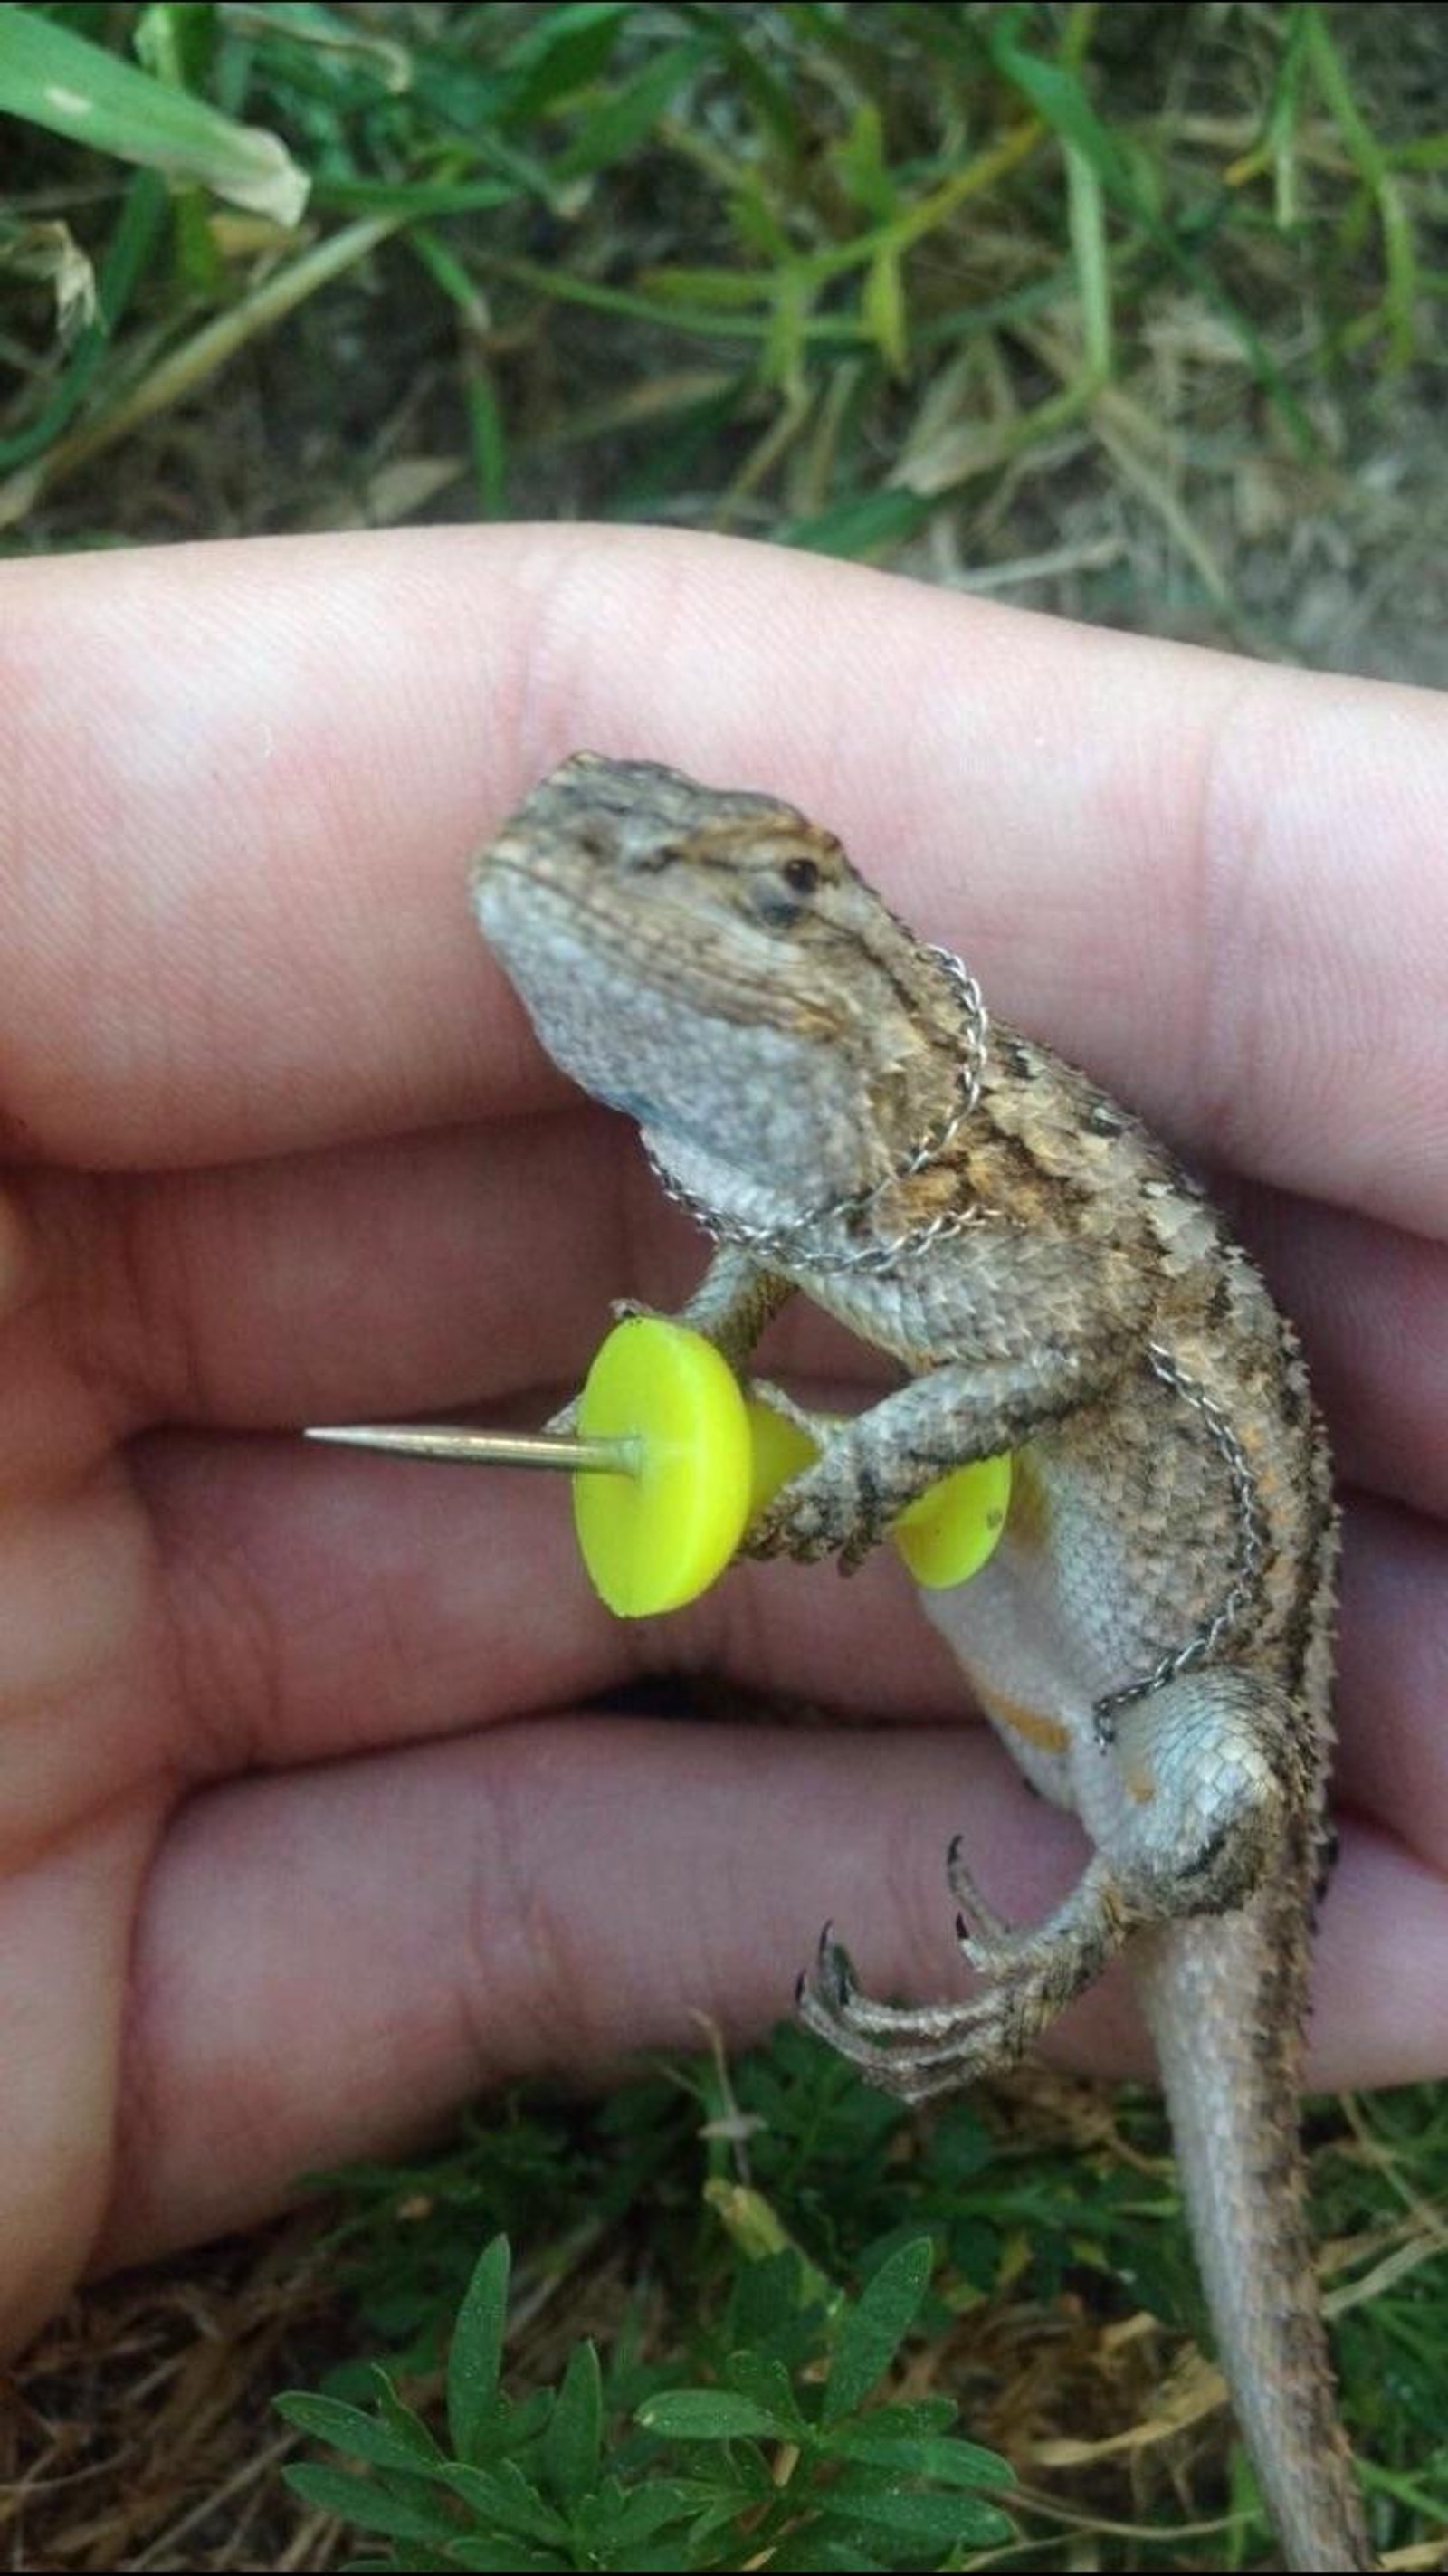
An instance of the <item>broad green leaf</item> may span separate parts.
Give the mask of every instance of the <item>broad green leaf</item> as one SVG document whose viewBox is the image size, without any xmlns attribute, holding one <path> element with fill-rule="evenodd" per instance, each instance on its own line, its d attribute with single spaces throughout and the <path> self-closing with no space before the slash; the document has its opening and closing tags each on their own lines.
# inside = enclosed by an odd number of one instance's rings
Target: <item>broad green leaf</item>
<svg viewBox="0 0 1448 2576">
<path fill-rule="evenodd" d="M 498 2418 L 507 2430 L 506 2448 L 516 2454 L 546 2428 L 554 2402 L 554 2392 L 549 2387 L 537 2387 L 512 2403 L 505 2398 L 498 2399 Z"/>
<path fill-rule="evenodd" d="M 420 2423 L 415 2441 L 360 2409 L 337 2399 L 298 2391 L 282 2393 L 275 2401 L 276 2411 L 291 2425 L 335 2449 L 372 2466 L 414 2472 L 425 2470 L 437 2455 Z"/>
<path fill-rule="evenodd" d="M 324 2465 L 303 2464 L 284 2469 L 284 2483 L 305 2502 L 349 2522 L 360 2529 L 403 2542 L 418 2542 L 435 2554 L 455 2528 L 446 2512 L 431 2515 L 394 2497 L 367 2480 Z"/>
<path fill-rule="evenodd" d="M 488 2534 L 499 2533 L 557 2548 L 568 2544 L 568 2522 L 548 2505 L 514 2460 L 504 2459 L 488 2469 L 445 2463 L 438 2473 L 443 2483 L 464 2502 Z"/>
<path fill-rule="evenodd" d="M 638 2408 L 637 2421 L 649 2432 L 677 2440 L 690 2441 L 734 2440 L 739 2438 L 792 2439 L 794 2427 L 753 2400 L 724 2390 L 699 2388 L 660 2392 Z"/>
<path fill-rule="evenodd" d="M 893 2433 L 875 2439 L 870 2415 L 841 2433 L 830 2442 L 834 2456 L 887 2470 L 901 2477 L 916 2477 L 954 2488 L 997 2487 L 1015 2482 L 1009 2464 L 983 2448 L 961 2440 L 924 2436 L 914 2438 Z"/>
<path fill-rule="evenodd" d="M 495 2237 L 478 2260 L 458 2314 L 447 2370 L 447 2413 L 451 2444 L 458 2459 L 467 2463 L 478 2456 L 478 2437 L 492 2410 L 499 2383 L 507 2307 L 511 2255 L 506 2238 Z"/>
<path fill-rule="evenodd" d="M 482 2572 L 480 2576 L 554 2576 L 554 2572 L 570 2569 L 577 2563 L 570 2554 L 508 2538 L 472 2534 L 449 2542 L 444 2565 Z"/>
<path fill-rule="evenodd" d="M 571 2521 L 572 2565 L 586 2569 L 682 2570 L 710 2563 L 698 2547 L 698 2521 L 678 2484 L 645 2485 L 629 2494 L 615 2477 L 582 2499 Z"/>
<path fill-rule="evenodd" d="M 738 2349 L 727 2356 L 722 2375 L 727 2388 L 757 2406 L 793 2435 L 802 2435 L 809 2429 L 807 2419 L 801 2411 L 787 2369 L 779 2356 L 757 2349 Z"/>
<path fill-rule="evenodd" d="M 589 2340 L 572 2350 L 542 2444 L 542 2476 L 549 2493 L 566 2512 L 571 2512 L 597 2482 L 602 2438 L 602 2388 L 597 2352 Z"/>
<path fill-rule="evenodd" d="M 554 176 L 562 180 L 591 174 L 620 159 L 643 142 L 679 88 L 704 59 L 707 48 L 696 42 L 683 40 L 655 57 L 632 79 L 588 110 L 577 136 L 554 163 Z"/>
<path fill-rule="evenodd" d="M 846 2431 L 839 2427 L 831 2436 L 831 2449 L 845 2449 L 848 2441 L 920 2440 L 950 2434 L 959 2410 L 953 2400 L 942 2396 L 874 2405 Z"/>
<path fill-rule="evenodd" d="M 298 221 L 308 196 L 309 180 L 273 133 L 229 120 L 189 92 L 161 82 L 103 48 L 22 6 L 0 8 L 0 110 L 102 152 L 158 170 L 174 181 L 201 185 L 228 200 L 292 228 Z"/>
<path fill-rule="evenodd" d="M 856 2486 L 847 2477 L 814 2495 L 813 2506 L 832 2523 L 845 2522 L 911 2550 L 904 2564 L 919 2565 L 919 2553 L 942 2553 L 965 2543 L 978 2546 L 1013 2536 L 1007 2517 L 976 2497 L 957 2493 L 942 2495 L 903 2491 L 887 2486 Z"/>
<path fill-rule="evenodd" d="M 805 2263 L 793 2245 L 745 2264 L 737 2273 L 729 2310 L 729 2334 L 733 2348 L 763 2350 L 775 2355 L 793 2375 L 822 2352 L 826 2314 L 843 2305 L 843 2295 Z"/>
<path fill-rule="evenodd" d="M 442 2457 L 441 2451 L 421 2417 L 402 2399 L 386 2369 L 380 2364 L 373 2363 L 370 2374 L 376 2391 L 374 2401 L 382 2421 L 403 2445 L 411 2449 L 417 2464 L 428 2468 Z"/>
<path fill-rule="evenodd" d="M 642 2547 L 670 2525 L 692 2520 L 697 2510 L 688 2490 L 682 2481 L 654 2480 L 626 2491 L 617 2479 L 609 2478 L 589 2501 L 590 2510 L 578 2517 L 578 2532 L 595 2546 L 607 2545 L 613 2565 L 636 2564 L 622 2557 L 621 2552 Z M 746 2499 L 741 2497 L 736 2511 L 746 2508 Z"/>
<path fill-rule="evenodd" d="M 885 2576 L 896 2560 L 874 2554 L 879 2536 L 871 2535 L 868 2545 L 864 2534 L 851 2527 L 841 2530 L 812 2523 L 790 2534 L 770 2552 L 768 2563 L 770 2575 L 791 2576 L 791 2571 L 801 2571 L 801 2576 L 826 2576 L 826 2571 L 843 2571 L 843 2576 Z"/>
<path fill-rule="evenodd" d="M 904 2246 L 883 2265 L 845 2315 L 837 2337 L 822 2405 L 822 2422 L 828 2425 L 857 2410 L 883 2375 L 921 2306 L 933 2266 L 934 2250 L 930 2237 L 921 2237 Z"/>
</svg>

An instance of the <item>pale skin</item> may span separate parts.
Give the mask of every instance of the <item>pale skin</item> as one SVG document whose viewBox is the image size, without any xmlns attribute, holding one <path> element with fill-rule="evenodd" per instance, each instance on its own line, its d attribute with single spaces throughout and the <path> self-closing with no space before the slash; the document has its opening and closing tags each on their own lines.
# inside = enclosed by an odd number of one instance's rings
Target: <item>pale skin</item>
<svg viewBox="0 0 1448 2576">
<path fill-rule="evenodd" d="M 457 1411 L 537 1422 L 574 1383 L 620 1294 L 677 1305 L 704 1267 L 700 1240 L 657 1197 L 628 1122 L 592 1110 L 547 1066 L 466 914 L 465 863 L 534 779 L 580 745 L 773 789 L 829 823 L 918 928 L 963 947 L 996 1007 L 1085 1066 L 1214 1173 L 1305 1337 L 1348 1491 L 1338 1792 L 1345 1841 L 1316 1952 L 1315 2076 L 1332 2085 L 1441 2073 L 1448 2062 L 1448 1612 L 1442 1515 L 1448 1506 L 1447 711 L 1440 700 L 1098 635 L 794 556 L 645 534 L 497 530 L 16 565 L 0 572 L 0 1150 L 0 1550 L 0 2206 L 5 2340 L 21 2342 L 81 2275 L 258 2218 L 310 2167 L 401 2142 L 482 2086 L 532 2071 L 594 2078 L 640 2049 L 693 2043 L 701 2010 L 742 2039 L 781 2015 L 826 1914 L 842 1921 L 873 1991 L 939 1995 L 953 1955 L 938 1903 L 944 1816 L 968 1829 L 1003 1911 L 1029 1922 L 1071 1882 L 1081 1845 L 960 1711 L 959 1682 L 894 1566 L 741 1569 L 686 1618 L 637 1630 L 610 1622 L 585 1587 L 556 1490 L 301 1447 L 299 1422 Z M 887 1736 L 579 1714 L 591 1694 L 684 1663 L 898 1722 Z M 1146 2062 L 1123 1996 L 1109 1980 L 1048 2043 L 1067 2062 L 1114 2073 Z M 794 1307 L 767 1345 L 772 1375 L 879 1383 L 869 1359 Z"/>
</svg>

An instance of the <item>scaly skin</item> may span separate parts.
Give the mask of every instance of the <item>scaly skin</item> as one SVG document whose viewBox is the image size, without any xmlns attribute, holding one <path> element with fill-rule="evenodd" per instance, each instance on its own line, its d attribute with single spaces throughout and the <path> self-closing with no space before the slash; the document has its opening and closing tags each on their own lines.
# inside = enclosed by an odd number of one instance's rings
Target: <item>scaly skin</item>
<svg viewBox="0 0 1448 2576">
<path fill-rule="evenodd" d="M 982 1015 L 972 987 L 889 914 L 827 834 L 769 796 L 709 790 L 666 768 L 577 755 L 535 789 L 476 867 L 480 921 L 555 1060 L 593 1094 L 636 1117 L 663 1176 L 717 1235 L 715 1261 L 686 1314 L 742 1369 L 767 1318 L 796 1288 L 902 1364 L 908 1383 L 847 1426 L 808 1422 L 822 1453 L 751 1526 L 746 1552 L 858 1562 L 910 1500 L 951 1465 L 1012 1449 L 1017 1469 L 1008 1525 L 992 1562 L 969 1586 L 923 1597 L 985 1711 L 1034 1785 L 1081 1815 L 1095 1852 L 1076 1890 L 1041 1927 L 1010 1932 L 951 1853 L 961 1946 L 980 1982 L 967 2000 L 905 2010 L 868 1999 L 831 1937 L 799 1996 L 804 2019 L 878 2083 L 915 2101 L 1010 2064 L 1119 1949 L 1133 1964 L 1162 2068 L 1199 2258 L 1238 2415 L 1292 2568 L 1361 2569 L 1373 2564 L 1340 2430 L 1307 2230 L 1297 2121 L 1312 1893 L 1323 1863 L 1337 1535 L 1329 1462 L 1294 1335 L 1210 1205 L 1143 1125 L 1050 1053 Z"/>
</svg>

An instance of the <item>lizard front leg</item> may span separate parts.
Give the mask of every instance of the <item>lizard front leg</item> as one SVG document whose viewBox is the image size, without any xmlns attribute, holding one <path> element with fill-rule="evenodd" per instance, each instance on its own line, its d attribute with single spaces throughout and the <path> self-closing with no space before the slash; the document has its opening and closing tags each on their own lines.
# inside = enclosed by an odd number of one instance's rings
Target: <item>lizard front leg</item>
<svg viewBox="0 0 1448 2576">
<path fill-rule="evenodd" d="M 676 1315 L 664 1319 L 692 1328 L 712 1343 L 736 1375 L 741 1373 L 766 1326 L 794 1292 L 794 1284 L 778 1272 L 767 1269 L 740 1248 L 726 1244 L 718 1247 L 700 1284 Z M 613 1308 L 617 1315 L 650 1314 L 656 1310 L 621 1300 Z"/>
<path fill-rule="evenodd" d="M 957 1920 L 961 1950 L 984 1984 L 964 2002 L 904 2009 L 876 2002 L 859 1990 L 846 1954 L 826 1931 L 813 1977 L 801 1982 L 800 2007 L 805 2022 L 879 2085 L 913 2103 L 1009 2067 L 1140 1928 L 1185 1916 L 1227 1912 L 1243 1904 L 1283 1861 L 1287 1838 L 1310 1790 L 1310 1726 L 1304 1712 L 1271 1679 L 1225 1667 L 1177 1677 L 1123 1710 L 1111 1745 L 1090 1744 L 1081 1759 L 1104 1766 L 1083 1801 L 1098 1848 L 1073 1892 L 1038 1928 L 1012 1932 L 981 1901 L 954 1845 L 947 1866 L 952 1891 L 975 1923 Z"/>
<path fill-rule="evenodd" d="M 1014 1449 L 1044 1424 L 1104 1393 L 1120 1373 L 1125 1355 L 1120 1337 L 1107 1332 L 1064 1348 L 1033 1348 L 1027 1355 L 946 1363 L 923 1374 L 850 1421 L 836 1424 L 805 1414 L 763 1383 L 753 1390 L 803 1423 L 822 1450 L 818 1460 L 789 1480 L 751 1524 L 742 1551 L 753 1558 L 785 1555 L 805 1563 L 836 1554 L 846 1572 L 856 1566 L 916 1497 L 956 1467 Z"/>
</svg>

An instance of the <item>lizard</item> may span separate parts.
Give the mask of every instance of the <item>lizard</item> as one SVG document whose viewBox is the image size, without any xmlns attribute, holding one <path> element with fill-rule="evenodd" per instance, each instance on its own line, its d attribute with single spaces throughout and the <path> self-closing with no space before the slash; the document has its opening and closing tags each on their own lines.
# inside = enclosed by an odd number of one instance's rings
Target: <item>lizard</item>
<svg viewBox="0 0 1448 2576">
<path fill-rule="evenodd" d="M 763 1327 L 796 1290 L 890 1358 L 901 1381 L 855 1418 L 823 1420 L 759 1379 L 754 1391 L 802 1423 L 819 1452 L 749 1524 L 741 1553 L 856 1566 L 919 1492 L 958 1464 L 1011 1451 L 1014 1483 L 1001 1543 L 970 1584 L 921 1596 L 980 1706 L 1034 1788 L 1079 1814 L 1093 1849 L 1075 1888 L 1039 1926 L 1012 1930 L 980 1892 L 955 1841 L 947 1858 L 960 1948 L 978 1981 L 966 1998 L 912 2007 L 872 1999 L 828 1925 L 797 1997 L 804 2021 L 875 2082 L 911 2104 L 1010 2066 L 1117 1953 L 1126 1953 L 1157 2054 L 1199 2267 L 1232 2401 L 1290 2567 L 1338 2570 L 1374 2564 L 1340 2421 L 1308 2230 L 1298 2114 L 1312 1917 L 1326 1862 L 1338 1524 L 1330 1458 L 1296 1334 L 1202 1189 L 1141 1120 L 1053 1053 L 993 1016 L 964 964 L 908 929 L 860 876 L 834 835 L 767 792 L 713 789 L 661 764 L 577 752 L 534 787 L 472 867 L 472 906 L 547 1052 L 585 1091 L 635 1120 L 659 1182 L 710 1234 L 713 1258 L 682 1315 L 744 1373 Z"/>
</svg>

